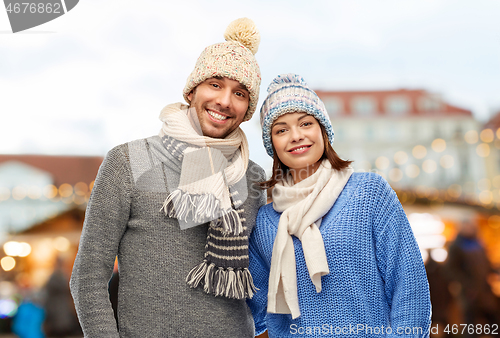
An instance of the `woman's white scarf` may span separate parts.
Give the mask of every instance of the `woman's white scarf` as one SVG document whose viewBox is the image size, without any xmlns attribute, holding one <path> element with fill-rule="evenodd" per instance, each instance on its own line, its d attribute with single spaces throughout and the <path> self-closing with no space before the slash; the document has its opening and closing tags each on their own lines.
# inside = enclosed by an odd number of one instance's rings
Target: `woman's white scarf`
<svg viewBox="0 0 500 338">
<path fill-rule="evenodd" d="M 323 160 L 316 172 L 297 184 L 293 184 L 293 180 L 289 174 L 285 180 L 275 185 L 272 195 L 274 209 L 278 212 L 282 212 L 279 222 L 278 229 L 273 248 L 269 280 L 268 299 L 268 312 L 291 314 L 293 319 L 300 316 L 297 291 L 296 262 L 292 235 L 296 236 L 301 242 L 306 263 L 312 283 L 315 285 L 317 293 L 321 292 L 321 276 L 329 273 L 328 264 L 323 240 L 319 229 L 322 217 L 331 209 L 353 172 L 353 168 L 348 168 L 341 171 L 333 170 L 328 160 Z"/>
<path fill-rule="evenodd" d="M 201 135 L 195 130 L 187 115 L 188 106 L 180 103 L 175 103 L 165 107 L 160 114 L 160 119 L 163 123 L 160 133 L 160 137 L 167 135 L 172 138 L 190 145 L 184 150 L 179 184 L 178 188 L 169 194 L 162 208 L 169 217 L 173 217 L 186 222 L 190 221 L 199 224 L 215 220 L 223 228 L 226 233 L 240 234 L 243 230 L 238 214 L 231 205 L 229 187 L 240 181 L 245 175 L 248 165 L 249 157 L 248 144 L 245 134 L 239 127 L 224 138 L 212 138 Z"/>
</svg>

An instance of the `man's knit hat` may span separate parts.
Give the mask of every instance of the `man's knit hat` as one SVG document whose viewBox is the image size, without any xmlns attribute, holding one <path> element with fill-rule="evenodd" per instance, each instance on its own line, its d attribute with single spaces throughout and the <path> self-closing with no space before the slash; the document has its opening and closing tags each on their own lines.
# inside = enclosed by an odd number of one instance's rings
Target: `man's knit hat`
<svg viewBox="0 0 500 338">
<path fill-rule="evenodd" d="M 272 81 L 267 90 L 268 94 L 261 108 L 260 117 L 264 146 L 269 156 L 273 157 L 271 137 L 271 127 L 274 121 L 279 117 L 287 113 L 300 112 L 305 112 L 315 117 L 324 127 L 327 133 L 330 144 L 333 144 L 334 138 L 334 132 L 327 112 L 324 104 L 314 91 L 309 88 L 304 80 L 301 76 L 294 74 L 280 74 Z"/>
<path fill-rule="evenodd" d="M 230 23 L 224 34 L 225 42 L 219 43 L 209 46 L 202 52 L 197 61 L 195 68 L 188 78 L 183 93 L 184 99 L 190 104 L 188 97 L 189 93 L 197 86 L 204 81 L 210 78 L 218 76 L 235 80 L 244 85 L 249 92 L 249 105 L 245 116 L 244 121 L 250 120 L 257 107 L 261 77 L 260 70 L 254 55 L 257 52 L 260 41 L 260 34 L 253 21 L 247 18 L 241 18 Z"/>
</svg>

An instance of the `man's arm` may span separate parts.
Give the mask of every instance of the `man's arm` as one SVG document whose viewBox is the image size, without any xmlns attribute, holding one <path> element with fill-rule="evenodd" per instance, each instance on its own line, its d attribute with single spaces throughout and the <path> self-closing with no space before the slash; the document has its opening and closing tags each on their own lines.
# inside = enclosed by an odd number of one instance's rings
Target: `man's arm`
<svg viewBox="0 0 500 338">
<path fill-rule="evenodd" d="M 128 222 L 130 210 L 131 182 L 130 171 L 126 158 L 120 148 L 116 147 L 108 153 L 100 168 L 96 178 L 87 209 L 78 252 L 74 265 L 70 283 L 71 292 L 75 302 L 75 306 L 85 337 L 107 337 L 119 337 L 113 312 L 108 293 L 108 282 L 112 274 L 114 262 L 118 251 L 119 244 Z"/>
</svg>

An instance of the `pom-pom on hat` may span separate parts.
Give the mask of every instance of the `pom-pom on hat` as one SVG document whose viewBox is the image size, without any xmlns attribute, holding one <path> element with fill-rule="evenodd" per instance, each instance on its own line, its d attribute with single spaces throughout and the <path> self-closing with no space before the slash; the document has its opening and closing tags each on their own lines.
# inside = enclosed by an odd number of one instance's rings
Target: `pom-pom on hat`
<svg viewBox="0 0 500 338">
<path fill-rule="evenodd" d="M 304 112 L 314 116 L 324 127 L 327 133 L 330 144 L 333 144 L 334 138 L 334 132 L 327 112 L 324 104 L 314 91 L 309 88 L 304 80 L 301 76 L 294 74 L 282 74 L 274 78 L 267 90 L 268 94 L 261 108 L 260 115 L 260 120 L 262 128 L 262 134 L 264 146 L 269 156 L 273 157 L 272 143 L 271 138 L 271 127 L 273 123 L 278 117 L 287 113 L 300 112 Z"/>
<path fill-rule="evenodd" d="M 219 76 L 235 80 L 244 85 L 249 92 L 249 105 L 245 116 L 244 121 L 250 120 L 257 107 L 261 77 L 260 70 L 254 55 L 258 49 L 260 41 L 260 34 L 253 21 L 247 18 L 240 18 L 230 23 L 224 34 L 225 42 L 219 43 L 206 47 L 199 57 L 193 71 L 188 78 L 186 85 L 183 91 L 183 95 L 186 102 L 191 103 L 187 96 L 197 86 L 204 81 L 210 78 Z"/>
</svg>

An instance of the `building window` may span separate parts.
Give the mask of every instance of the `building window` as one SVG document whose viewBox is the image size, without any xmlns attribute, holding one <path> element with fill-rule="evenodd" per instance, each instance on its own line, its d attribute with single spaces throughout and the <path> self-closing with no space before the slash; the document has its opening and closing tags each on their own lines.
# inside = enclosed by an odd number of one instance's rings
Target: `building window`
<svg viewBox="0 0 500 338">
<path fill-rule="evenodd" d="M 344 110 L 343 107 L 343 100 L 337 97 L 328 97 L 323 100 L 325 107 L 330 117 L 338 116 L 342 114 Z"/>
<path fill-rule="evenodd" d="M 389 96 L 385 101 L 385 108 L 387 112 L 391 115 L 397 116 L 404 115 L 410 112 L 410 105 L 411 103 L 408 97 L 400 95 L 396 96 Z"/>
<path fill-rule="evenodd" d="M 374 140 L 375 136 L 375 134 L 373 126 L 370 124 L 366 126 L 366 128 L 365 133 L 366 131 L 365 138 L 366 140 L 370 141 Z"/>
<path fill-rule="evenodd" d="M 440 97 L 436 95 L 430 95 L 428 96 L 420 97 L 418 101 L 418 106 L 420 111 L 427 112 L 434 112 L 440 110 L 442 105 Z"/>
<path fill-rule="evenodd" d="M 377 109 L 376 106 L 376 101 L 373 97 L 369 97 L 367 96 L 363 97 L 359 96 L 360 97 L 354 97 L 351 103 L 352 104 L 352 108 L 354 113 L 359 116 L 370 116 L 375 114 Z"/>
</svg>

